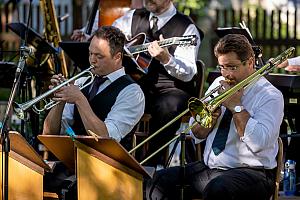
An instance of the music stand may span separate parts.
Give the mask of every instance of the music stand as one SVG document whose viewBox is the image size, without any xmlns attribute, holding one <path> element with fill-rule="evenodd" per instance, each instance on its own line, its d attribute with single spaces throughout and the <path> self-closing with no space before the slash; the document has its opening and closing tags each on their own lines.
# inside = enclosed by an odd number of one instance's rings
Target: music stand
<svg viewBox="0 0 300 200">
<path fill-rule="evenodd" d="M 11 88 L 13 84 L 14 76 L 15 70 L 16 72 L 16 67 L 15 63 L 11 62 L 4 62 L 0 61 L 0 87 L 7 88 Z"/>
<path fill-rule="evenodd" d="M 24 23 L 9 23 L 11 24 L 7 24 L 7 27 L 15 33 L 24 40 L 25 40 L 25 34 L 28 27 L 28 35 L 27 42 L 32 45 L 41 53 L 55 53 L 57 52 L 55 48 L 51 45 L 38 33 L 31 28 L 26 26 Z"/>
<path fill-rule="evenodd" d="M 64 42 L 60 42 L 59 45 L 70 58 L 75 64 L 75 66 L 77 66 L 82 70 L 86 69 L 90 66 L 89 59 L 89 48 L 90 42 L 85 42 L 67 41 L 62 41 Z"/>
<path fill-rule="evenodd" d="M 252 38 L 249 34 L 246 29 L 237 27 L 227 27 L 223 28 L 217 28 L 215 31 L 218 37 L 221 38 L 225 36 L 225 35 L 232 34 L 240 34 L 245 36 L 251 44 L 251 45 L 255 45 L 255 44 Z"/>
</svg>

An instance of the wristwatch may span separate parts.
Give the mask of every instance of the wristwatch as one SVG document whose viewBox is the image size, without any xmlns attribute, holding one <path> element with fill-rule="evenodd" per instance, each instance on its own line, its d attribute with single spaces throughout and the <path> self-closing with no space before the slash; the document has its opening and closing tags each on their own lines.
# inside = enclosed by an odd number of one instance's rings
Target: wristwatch
<svg viewBox="0 0 300 200">
<path fill-rule="evenodd" d="M 234 109 L 234 113 L 232 114 L 236 113 L 239 113 L 243 111 L 244 109 L 244 107 L 240 105 L 241 106 L 235 106 Z"/>
</svg>

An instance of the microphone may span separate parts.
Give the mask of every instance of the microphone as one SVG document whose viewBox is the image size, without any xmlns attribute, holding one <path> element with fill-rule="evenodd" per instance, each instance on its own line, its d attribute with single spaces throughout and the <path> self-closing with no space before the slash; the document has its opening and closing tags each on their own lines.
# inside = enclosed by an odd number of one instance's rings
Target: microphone
<svg viewBox="0 0 300 200">
<path fill-rule="evenodd" d="M 23 46 L 20 47 L 20 57 L 17 67 L 16 71 L 16 75 L 22 72 L 24 68 L 26 62 L 26 58 L 29 56 L 33 56 L 34 54 L 34 52 L 33 47 L 28 47 L 23 45 Z"/>
<path fill-rule="evenodd" d="M 34 48 L 30 46 L 31 47 L 25 46 L 21 46 L 20 48 L 20 52 L 26 52 L 29 56 L 33 56 L 34 54 Z"/>
<path fill-rule="evenodd" d="M 58 17 L 58 22 L 62 22 L 66 20 L 70 15 L 68 13 L 62 16 Z"/>
</svg>

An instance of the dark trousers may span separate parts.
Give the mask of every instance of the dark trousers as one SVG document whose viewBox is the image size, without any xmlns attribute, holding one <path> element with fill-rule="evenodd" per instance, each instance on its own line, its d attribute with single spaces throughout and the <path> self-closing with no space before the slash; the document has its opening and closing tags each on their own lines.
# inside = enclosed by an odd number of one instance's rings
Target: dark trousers
<svg viewBox="0 0 300 200">
<path fill-rule="evenodd" d="M 152 134 L 177 116 L 182 112 L 188 107 L 188 100 L 191 96 L 182 90 L 175 88 L 165 88 L 154 91 L 145 91 L 146 101 L 146 113 L 150 113 L 152 117 L 150 121 L 150 134 Z M 173 138 L 176 132 L 180 126 L 181 121 L 180 119 L 160 133 L 152 139 L 149 143 L 149 149 L 145 156 L 150 155 Z M 160 164 L 164 165 L 164 159 L 165 151 L 161 151 L 161 152 L 149 160 L 145 165 L 154 166 Z"/>
<path fill-rule="evenodd" d="M 205 200 L 248 200 L 268 200 L 273 193 L 275 185 L 274 177 L 274 170 L 257 169 L 249 168 L 237 168 L 228 170 L 210 169 L 201 162 L 195 162 L 187 165 L 185 171 L 186 173 L 185 180 L 184 199 L 201 198 Z M 159 171 L 158 171 L 156 175 L 150 180 L 146 182 L 146 199 L 160 200 L 163 199 L 180 199 L 180 186 L 181 182 L 180 171 L 180 167 L 173 167 Z"/>
<path fill-rule="evenodd" d="M 43 181 L 43 190 L 47 192 L 53 192 L 58 194 L 62 200 L 76 200 L 77 198 L 77 184 L 76 179 L 74 173 L 69 171 L 62 162 L 58 161 L 57 161 L 56 165 L 53 171 L 54 172 L 46 172 Z"/>
</svg>

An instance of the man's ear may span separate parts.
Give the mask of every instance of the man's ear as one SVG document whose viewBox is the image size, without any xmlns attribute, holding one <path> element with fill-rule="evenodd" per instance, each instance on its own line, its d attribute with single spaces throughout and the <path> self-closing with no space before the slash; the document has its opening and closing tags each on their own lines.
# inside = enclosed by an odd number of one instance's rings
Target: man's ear
<svg viewBox="0 0 300 200">
<path fill-rule="evenodd" d="M 249 66 L 253 66 L 256 67 L 254 66 L 255 62 L 255 58 L 254 57 L 250 57 L 249 60 Z"/>
<path fill-rule="evenodd" d="M 122 61 L 122 54 L 123 53 L 119 52 L 115 54 L 114 59 L 117 61 Z"/>
</svg>

